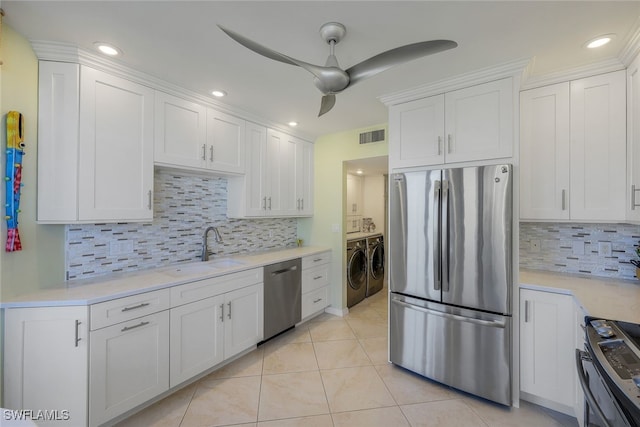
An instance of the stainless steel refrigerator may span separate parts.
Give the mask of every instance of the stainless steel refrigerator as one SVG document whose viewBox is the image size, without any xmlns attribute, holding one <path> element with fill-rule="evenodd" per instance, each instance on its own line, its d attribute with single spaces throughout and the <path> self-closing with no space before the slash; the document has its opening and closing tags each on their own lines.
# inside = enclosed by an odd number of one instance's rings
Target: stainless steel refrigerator
<svg viewBox="0 0 640 427">
<path fill-rule="evenodd" d="M 390 209 L 389 240 L 390 286 L 389 337 L 391 362 L 434 380 L 505 405 L 511 405 L 512 255 L 512 165 L 503 164 L 489 166 L 409 172 L 392 175 L 390 182 Z"/>
</svg>

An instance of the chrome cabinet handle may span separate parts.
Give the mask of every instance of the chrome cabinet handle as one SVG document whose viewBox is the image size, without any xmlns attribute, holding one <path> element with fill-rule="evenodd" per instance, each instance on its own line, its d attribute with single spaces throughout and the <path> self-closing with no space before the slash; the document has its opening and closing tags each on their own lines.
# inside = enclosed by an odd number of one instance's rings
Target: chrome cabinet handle
<svg viewBox="0 0 640 427">
<path fill-rule="evenodd" d="M 300 207 L 300 200 L 298 197 L 297 202 L 297 210 L 298 210 L 302 209 Z"/>
<path fill-rule="evenodd" d="M 566 211 L 566 191 L 564 188 L 562 191 L 562 198 L 561 203 L 563 212 L 565 209 Z"/>
<path fill-rule="evenodd" d="M 121 329 L 121 332 L 126 332 L 140 327 L 148 325 L 151 322 L 147 321 L 143 321 L 136 325 L 130 326 L 125 327 Z"/>
<path fill-rule="evenodd" d="M 304 210 L 304 198 L 301 198 L 301 210 Z"/>
<path fill-rule="evenodd" d="M 134 306 L 126 307 L 121 310 L 123 312 L 134 310 L 145 307 L 150 305 L 150 303 L 141 303 L 139 304 Z"/>
<path fill-rule="evenodd" d="M 263 202 L 262 209 L 265 210 L 266 210 L 266 197 L 263 197 Z"/>
<path fill-rule="evenodd" d="M 81 340 L 80 336 L 79 335 L 79 326 L 83 323 L 78 320 L 76 320 L 75 323 L 75 347 L 78 347 Z"/>
<path fill-rule="evenodd" d="M 203 144 L 202 147 L 202 160 L 206 160 L 206 144 Z"/>
<path fill-rule="evenodd" d="M 152 201 L 153 199 L 152 194 L 152 190 L 149 190 L 148 193 L 148 210 L 151 210 L 152 208 Z"/>
<path fill-rule="evenodd" d="M 440 136 L 438 136 L 437 145 L 437 155 L 440 156 L 441 154 L 442 137 Z"/>
<path fill-rule="evenodd" d="M 319 303 L 318 302 L 322 301 L 322 298 L 320 298 L 315 300 L 314 299 L 313 304 Z"/>
<path fill-rule="evenodd" d="M 231 302 L 229 302 L 227 303 L 228 307 L 228 318 L 231 319 L 231 314 L 232 316 L 231 309 Z"/>
<path fill-rule="evenodd" d="M 529 306 L 530 302 L 529 300 L 525 300 L 525 308 L 524 319 L 525 323 L 528 323 L 529 321 Z"/>
<path fill-rule="evenodd" d="M 450 154 L 451 152 L 452 141 L 452 137 L 451 134 L 448 134 L 447 141 L 447 154 Z"/>
<path fill-rule="evenodd" d="M 214 160 L 214 148 L 212 144 L 210 147 L 210 161 L 213 162 Z"/>
<path fill-rule="evenodd" d="M 634 210 L 635 210 L 636 207 L 640 207 L 640 204 L 636 204 L 636 192 L 639 191 L 640 191 L 639 189 L 636 189 L 636 185 L 635 184 L 631 186 L 631 209 Z"/>
<path fill-rule="evenodd" d="M 313 280 L 317 280 L 322 278 L 324 276 L 316 276 L 313 278 Z"/>
<path fill-rule="evenodd" d="M 223 322 L 224 322 L 224 303 L 223 303 L 221 304 L 220 305 L 220 310 L 221 312 L 220 317 L 220 321 Z"/>
<path fill-rule="evenodd" d="M 270 197 L 268 197 L 268 209 L 271 210 L 272 208 L 272 198 Z"/>
</svg>

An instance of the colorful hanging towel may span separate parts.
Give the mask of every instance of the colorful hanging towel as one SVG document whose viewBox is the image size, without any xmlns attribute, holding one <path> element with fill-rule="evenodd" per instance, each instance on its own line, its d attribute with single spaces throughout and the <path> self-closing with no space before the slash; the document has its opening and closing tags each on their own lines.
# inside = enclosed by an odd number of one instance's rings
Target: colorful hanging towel
<svg viewBox="0 0 640 427">
<path fill-rule="evenodd" d="M 6 252 L 18 251 L 22 249 L 18 229 L 18 220 L 21 184 L 22 164 L 22 158 L 24 154 L 24 123 L 22 114 L 15 111 L 8 112 L 6 121 L 7 133 L 6 166 L 6 205 L 7 235 Z"/>
</svg>

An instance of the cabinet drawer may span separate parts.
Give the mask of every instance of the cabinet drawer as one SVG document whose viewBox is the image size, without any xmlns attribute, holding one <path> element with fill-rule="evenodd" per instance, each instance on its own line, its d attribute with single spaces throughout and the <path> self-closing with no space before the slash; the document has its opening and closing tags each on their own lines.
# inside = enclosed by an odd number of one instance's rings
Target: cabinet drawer
<svg viewBox="0 0 640 427">
<path fill-rule="evenodd" d="M 328 306 L 328 287 L 324 287 L 308 293 L 302 295 L 302 320 L 313 314 L 323 309 Z"/>
<path fill-rule="evenodd" d="M 126 321 L 167 309 L 170 307 L 170 292 L 168 288 L 141 294 L 109 301 L 92 305 L 90 309 L 91 331 Z"/>
<path fill-rule="evenodd" d="M 330 266 L 327 264 L 316 267 L 307 269 L 303 269 L 302 274 L 302 294 L 306 293 L 328 285 L 329 283 L 329 274 Z"/>
<path fill-rule="evenodd" d="M 310 268 L 315 266 L 329 263 L 331 260 L 331 251 L 321 253 L 317 254 L 308 256 L 302 258 L 302 269 Z"/>
<path fill-rule="evenodd" d="M 263 281 L 263 268 L 257 268 L 249 270 L 220 276 L 197 281 L 171 288 L 171 306 L 174 307 L 191 302 L 218 295 L 237 289 L 259 283 Z"/>
</svg>

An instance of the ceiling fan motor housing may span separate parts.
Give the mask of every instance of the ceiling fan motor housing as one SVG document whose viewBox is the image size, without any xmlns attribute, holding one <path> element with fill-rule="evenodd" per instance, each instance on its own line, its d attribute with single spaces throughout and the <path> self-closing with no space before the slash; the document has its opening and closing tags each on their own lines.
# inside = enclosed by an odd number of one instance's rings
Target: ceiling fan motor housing
<svg viewBox="0 0 640 427">
<path fill-rule="evenodd" d="M 342 40 L 346 34 L 346 27 L 340 23 L 334 22 L 329 22 L 321 26 L 320 30 L 320 34 L 323 40 L 329 45 L 332 41 L 337 44 Z"/>
</svg>

